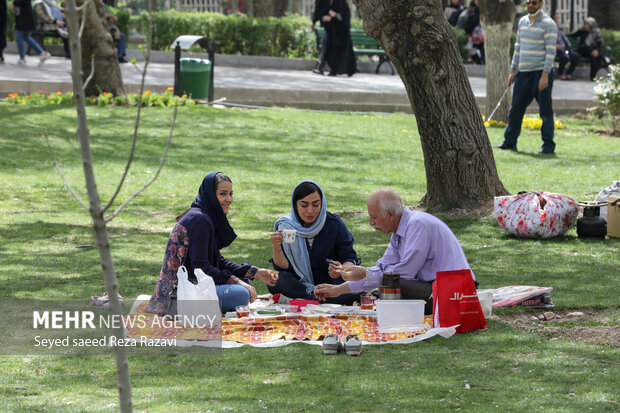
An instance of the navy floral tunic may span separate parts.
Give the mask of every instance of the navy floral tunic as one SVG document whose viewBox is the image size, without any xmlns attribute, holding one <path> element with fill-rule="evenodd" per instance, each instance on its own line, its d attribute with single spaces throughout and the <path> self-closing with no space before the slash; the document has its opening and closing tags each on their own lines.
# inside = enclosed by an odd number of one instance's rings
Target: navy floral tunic
<svg viewBox="0 0 620 413">
<path fill-rule="evenodd" d="M 239 282 L 239 277 L 245 277 L 251 266 L 247 264 L 240 265 L 225 259 L 220 253 L 217 247 L 212 220 L 206 212 L 198 208 L 193 208 L 177 223 L 171 232 L 166 249 L 162 266 L 157 284 L 149 302 L 148 311 L 161 315 L 167 314 L 170 308 L 172 299 L 176 299 L 177 271 L 182 264 L 186 267 L 190 281 L 195 281 L 194 269 L 199 268 L 214 279 L 215 285 L 228 284 L 235 284 Z"/>
</svg>

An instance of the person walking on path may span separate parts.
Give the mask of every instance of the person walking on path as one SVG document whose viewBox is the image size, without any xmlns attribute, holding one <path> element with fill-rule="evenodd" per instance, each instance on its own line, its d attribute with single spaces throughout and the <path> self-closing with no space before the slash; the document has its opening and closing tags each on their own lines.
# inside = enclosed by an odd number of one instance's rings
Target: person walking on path
<svg viewBox="0 0 620 413">
<path fill-rule="evenodd" d="M 3 52 L 6 47 L 6 40 L 7 18 L 7 5 L 6 0 L 0 0 L 0 64 L 4 63 L 4 59 Z"/>
<path fill-rule="evenodd" d="M 46 51 L 33 39 L 29 35 L 29 31 L 34 30 L 35 28 L 34 16 L 30 0 L 14 0 L 13 5 L 15 16 L 15 39 L 18 47 L 19 59 L 14 63 L 17 65 L 26 65 L 25 54 L 26 56 L 26 51 L 25 44 L 28 43 L 30 47 L 39 53 L 39 67 L 52 55 Z"/>
<path fill-rule="evenodd" d="M 544 0 L 526 0 L 528 14 L 522 17 L 519 22 L 517 36 L 507 87 L 514 83 L 512 101 L 508 116 L 508 124 L 504 134 L 504 139 L 503 143 L 494 147 L 504 150 L 517 150 L 517 141 L 521 131 L 522 121 L 527 107 L 534 98 L 539 104 L 539 113 L 542 120 L 541 132 L 543 144 L 539 154 L 553 154 L 555 149 L 554 136 L 554 117 L 552 105 L 552 91 L 554 75 L 553 64 L 556 53 L 557 33 L 557 27 L 554 21 L 542 11 Z"/>
<path fill-rule="evenodd" d="M 339 74 L 346 74 L 351 77 L 357 70 L 356 62 L 350 35 L 350 10 L 345 0 L 329 0 L 328 10 L 328 14 L 322 17 L 323 26 L 327 35 L 326 49 L 325 58 L 330 68 L 329 76 L 335 76 Z"/>
<path fill-rule="evenodd" d="M 329 0 L 316 0 L 312 18 L 312 30 L 317 36 L 317 47 L 320 53 L 319 58 L 313 72 L 319 74 L 323 75 L 326 62 L 327 41 L 328 33 L 324 29 L 322 39 L 319 39 L 318 32 L 316 28 L 316 23 L 319 22 L 322 28 L 324 26 L 322 17 L 329 14 Z"/>
</svg>

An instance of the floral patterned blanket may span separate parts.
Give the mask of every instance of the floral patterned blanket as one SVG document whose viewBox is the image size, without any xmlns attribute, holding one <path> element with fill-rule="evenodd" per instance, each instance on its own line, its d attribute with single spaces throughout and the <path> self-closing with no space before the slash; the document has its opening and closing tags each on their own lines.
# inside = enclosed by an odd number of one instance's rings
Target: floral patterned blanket
<svg viewBox="0 0 620 413">
<path fill-rule="evenodd" d="M 137 301 L 138 304 L 127 317 L 136 319 L 138 316 L 142 322 L 125 323 L 132 327 L 127 327 L 126 337 L 136 339 L 147 337 L 151 339 L 168 339 L 205 341 L 212 340 L 233 341 L 239 343 L 255 345 L 279 341 L 283 340 L 287 342 L 298 341 L 320 342 L 327 334 L 335 333 L 343 338 L 349 334 L 357 334 L 363 342 L 376 344 L 401 341 L 410 338 L 428 333 L 432 322 L 431 316 L 425 317 L 426 327 L 416 331 L 406 331 L 385 333 L 379 332 L 376 316 L 360 315 L 327 315 L 297 314 L 262 317 L 253 317 L 225 319 L 221 319 L 221 327 L 213 328 L 206 327 L 197 328 L 168 324 L 164 322 L 162 317 L 145 312 L 148 301 Z M 445 335 L 437 332 L 445 337 L 452 334 Z"/>
</svg>

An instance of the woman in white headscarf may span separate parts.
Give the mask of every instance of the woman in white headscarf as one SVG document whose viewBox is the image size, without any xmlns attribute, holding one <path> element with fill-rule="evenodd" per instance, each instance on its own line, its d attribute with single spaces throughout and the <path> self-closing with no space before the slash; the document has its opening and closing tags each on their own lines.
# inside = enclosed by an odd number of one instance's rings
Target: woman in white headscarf
<svg viewBox="0 0 620 413">
<path fill-rule="evenodd" d="M 319 284 L 340 284 L 344 281 L 340 274 L 343 269 L 355 265 L 359 260 L 353 247 L 354 238 L 340 217 L 327 211 L 325 197 L 320 187 L 314 181 L 304 180 L 297 184 L 293 192 L 291 204 L 291 212 L 277 220 L 271 237 L 273 252 L 272 264 L 280 274 L 275 286 L 268 286 L 268 290 L 273 294 L 280 293 L 290 298 L 313 299 L 315 286 Z M 330 303 L 350 304 L 358 298 L 352 293 L 332 299 L 327 299 Z M 297 232 L 293 243 L 283 243 L 282 230 L 291 229 Z"/>
</svg>

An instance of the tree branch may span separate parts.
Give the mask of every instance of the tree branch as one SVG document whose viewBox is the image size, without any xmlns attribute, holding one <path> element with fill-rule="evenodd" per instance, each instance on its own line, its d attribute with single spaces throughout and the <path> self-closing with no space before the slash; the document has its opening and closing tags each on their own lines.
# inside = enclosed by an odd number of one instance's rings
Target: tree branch
<svg viewBox="0 0 620 413">
<path fill-rule="evenodd" d="M 135 193 L 115 210 L 113 214 L 109 218 L 105 219 L 106 223 L 110 222 L 113 218 L 117 216 L 123 208 L 156 180 L 165 162 L 172 138 L 177 116 L 178 100 L 175 100 L 174 115 L 172 121 L 168 139 L 163 156 L 161 160 L 158 168 L 154 177 L 138 191 Z"/>
<path fill-rule="evenodd" d="M 93 77 L 95 72 L 95 54 L 91 55 L 91 72 L 88 77 L 84 82 L 82 89 L 83 93 L 86 91 L 87 86 Z"/>
<path fill-rule="evenodd" d="M 142 75 L 139 94 L 137 113 L 132 138 L 132 142 L 125 169 L 114 193 L 110 199 L 102 209 L 103 214 L 109 209 L 119 193 L 128 174 L 133 158 L 135 152 L 135 148 L 137 140 L 137 136 L 140 123 L 142 104 L 142 98 L 144 89 L 145 79 L 148 64 L 149 64 L 151 44 L 152 26 L 152 19 L 149 13 L 149 30 L 147 48 L 147 52 L 144 67 L 142 71 Z M 110 219 L 111 219 L 117 214 L 116 211 Z M 145 189 L 143 187 L 138 193 Z M 175 118 L 176 116 L 176 107 L 175 109 Z M 125 205 L 124 203 L 121 207 Z"/>
<path fill-rule="evenodd" d="M 78 11 L 81 9 L 82 13 L 82 20 L 80 23 L 78 34 L 78 38 L 82 40 L 82 36 L 85 25 L 86 19 L 86 7 L 90 2 L 92 0 L 86 0 L 83 5 L 75 9 Z"/>
<path fill-rule="evenodd" d="M 71 186 L 66 179 L 64 175 L 58 165 L 55 159 L 53 151 L 50 144 L 49 139 L 46 131 L 44 134 L 50 155 L 52 161 L 54 166 L 58 172 L 66 186 L 71 193 L 82 206 L 88 211 L 89 207 L 84 203 Z"/>
<path fill-rule="evenodd" d="M 80 6 L 76 6 L 75 10 L 78 11 L 79 11 L 83 9 L 85 9 L 85 7 L 93 0 L 87 0 Z"/>
</svg>

